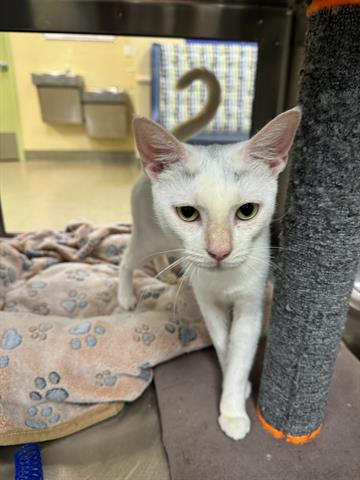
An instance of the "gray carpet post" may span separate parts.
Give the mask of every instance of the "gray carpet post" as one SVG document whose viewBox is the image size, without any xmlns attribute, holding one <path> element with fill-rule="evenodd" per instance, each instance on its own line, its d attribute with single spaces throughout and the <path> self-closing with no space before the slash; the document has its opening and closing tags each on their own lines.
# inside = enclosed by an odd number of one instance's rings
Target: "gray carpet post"
<svg viewBox="0 0 360 480">
<path fill-rule="evenodd" d="M 287 436 L 307 436 L 318 429 L 323 423 L 329 388 L 340 343 L 360 250 L 360 6 L 353 5 L 322 9 L 310 15 L 307 35 L 305 56 L 300 88 L 300 102 L 303 112 L 303 118 L 293 149 L 293 164 L 277 263 L 272 317 L 259 396 L 259 411 L 267 423 Z"/>
</svg>

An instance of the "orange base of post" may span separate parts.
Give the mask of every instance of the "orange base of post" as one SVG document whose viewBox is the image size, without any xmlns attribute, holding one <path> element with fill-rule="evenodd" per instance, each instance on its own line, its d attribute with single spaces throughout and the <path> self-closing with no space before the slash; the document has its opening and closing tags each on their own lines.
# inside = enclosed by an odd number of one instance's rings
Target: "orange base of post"
<svg viewBox="0 0 360 480">
<path fill-rule="evenodd" d="M 285 441 L 294 444 L 301 444 L 306 443 L 312 440 L 318 436 L 321 430 L 322 426 L 320 426 L 314 431 L 309 434 L 300 436 L 294 436 L 286 434 L 277 429 L 273 427 L 265 420 L 260 411 L 258 406 L 256 412 L 259 420 L 263 427 L 274 437 Z"/>
<path fill-rule="evenodd" d="M 326 8 L 335 8 L 340 6 L 353 5 L 360 5 L 360 0 L 313 0 L 311 4 L 309 6 L 307 10 L 307 15 L 309 16 L 313 14 L 314 13 Z"/>
</svg>

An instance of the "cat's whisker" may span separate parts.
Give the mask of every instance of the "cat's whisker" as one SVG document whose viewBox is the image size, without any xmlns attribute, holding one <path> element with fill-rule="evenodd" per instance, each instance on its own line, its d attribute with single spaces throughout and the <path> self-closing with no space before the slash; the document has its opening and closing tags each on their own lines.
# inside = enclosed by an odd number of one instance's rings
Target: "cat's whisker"
<svg viewBox="0 0 360 480">
<path fill-rule="evenodd" d="M 285 210 L 283 214 L 278 217 L 273 217 L 271 223 L 272 223 L 276 222 L 281 221 L 286 217 L 290 210 L 288 209 L 286 210 Z"/>
<path fill-rule="evenodd" d="M 191 270 L 191 267 L 194 265 L 190 262 L 188 266 L 186 268 L 181 279 L 179 286 L 176 293 L 174 304 L 173 313 L 175 319 L 176 313 L 176 307 L 179 294 L 182 286 L 186 278 L 186 276 L 189 270 Z"/>
<path fill-rule="evenodd" d="M 299 253 L 306 253 L 306 249 L 297 249 L 279 246 L 270 246 L 268 247 L 263 247 L 265 248 L 259 247 L 257 247 L 257 251 L 260 252 L 275 250 L 278 251 L 285 251 Z"/>
<path fill-rule="evenodd" d="M 204 255 L 200 252 L 196 252 L 191 250 L 186 250 L 187 254 L 188 254 L 192 257 L 190 258 L 198 259 L 202 259 Z"/>
<path fill-rule="evenodd" d="M 287 279 L 288 279 L 288 277 L 285 273 L 281 267 L 274 262 L 270 260 L 268 261 L 258 257 L 254 255 L 249 255 L 249 259 L 261 262 L 267 266 L 279 270 L 283 276 Z"/>
<path fill-rule="evenodd" d="M 199 275 L 199 269 L 194 263 L 193 267 L 194 267 L 190 273 L 189 283 L 192 284 L 192 279 L 194 274 Z"/>
<path fill-rule="evenodd" d="M 156 275 L 153 277 L 156 279 L 163 273 L 173 267 L 180 263 L 182 261 L 186 261 L 187 258 L 190 258 L 188 257 L 180 257 L 182 258 L 178 259 L 169 265 Z M 140 295 L 140 298 L 135 310 L 135 311 L 139 311 L 145 299 L 144 297 Z"/>
<path fill-rule="evenodd" d="M 265 266 L 271 268 L 271 267 L 278 268 L 280 271 L 281 269 L 277 265 L 270 261 L 269 262 L 263 259 L 253 256 L 248 256 L 249 260 L 252 260 L 262 262 Z M 257 272 L 255 268 L 251 263 L 247 263 L 245 268 L 249 268 L 253 273 L 257 274 Z M 283 271 L 282 273 L 284 273 Z"/>
<path fill-rule="evenodd" d="M 183 248 L 179 248 L 177 249 L 173 249 L 156 252 L 141 258 L 141 262 L 143 262 L 148 259 L 155 257 L 159 255 L 168 254 L 166 253 L 183 252 L 187 250 Z"/>
<path fill-rule="evenodd" d="M 176 248 L 178 249 L 163 250 L 165 251 L 155 252 L 157 253 L 154 255 L 159 255 L 164 254 L 176 252 L 183 252 L 187 250 L 184 248 Z"/>
<path fill-rule="evenodd" d="M 156 274 L 154 278 L 158 278 L 162 274 L 165 272 L 178 265 L 182 262 L 191 257 L 187 256 L 185 257 L 181 257 L 168 265 L 166 267 Z"/>
<path fill-rule="evenodd" d="M 255 275 L 257 273 L 255 269 L 251 264 L 247 264 L 246 268 L 250 269 Z"/>
</svg>

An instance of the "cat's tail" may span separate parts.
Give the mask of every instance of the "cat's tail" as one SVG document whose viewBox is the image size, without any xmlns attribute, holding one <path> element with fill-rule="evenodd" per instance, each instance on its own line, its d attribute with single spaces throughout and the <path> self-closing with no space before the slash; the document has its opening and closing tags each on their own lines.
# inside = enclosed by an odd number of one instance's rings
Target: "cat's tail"
<svg viewBox="0 0 360 480">
<path fill-rule="evenodd" d="M 221 88 L 215 74 L 203 68 L 194 68 L 180 77 L 177 83 L 177 89 L 185 89 L 193 82 L 199 80 L 205 83 L 207 90 L 207 100 L 201 111 L 195 116 L 189 120 L 180 124 L 174 128 L 172 132 L 175 137 L 182 141 L 184 141 L 190 138 L 197 133 L 204 129 L 213 118 L 221 101 Z"/>
</svg>

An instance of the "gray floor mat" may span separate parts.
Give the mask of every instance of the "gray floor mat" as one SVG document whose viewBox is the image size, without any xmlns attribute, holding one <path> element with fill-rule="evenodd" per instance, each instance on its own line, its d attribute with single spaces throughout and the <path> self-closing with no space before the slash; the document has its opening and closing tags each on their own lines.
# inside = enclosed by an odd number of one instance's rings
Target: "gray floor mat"
<svg viewBox="0 0 360 480">
<path fill-rule="evenodd" d="M 248 411 L 252 419 L 252 431 L 245 440 L 236 442 L 226 437 L 217 426 L 218 406 L 220 391 L 220 375 L 214 351 L 209 349 L 183 356 L 157 367 L 155 371 L 155 382 L 162 424 L 164 444 L 168 455 L 172 480 L 308 480 L 354 480 L 360 478 L 360 363 L 343 344 L 338 358 L 323 429 L 319 437 L 310 443 L 297 446 L 275 439 L 263 428 L 255 417 L 255 406 L 253 397 L 249 401 Z M 259 353 L 253 379 L 255 394 L 261 365 L 261 348 Z"/>
</svg>

